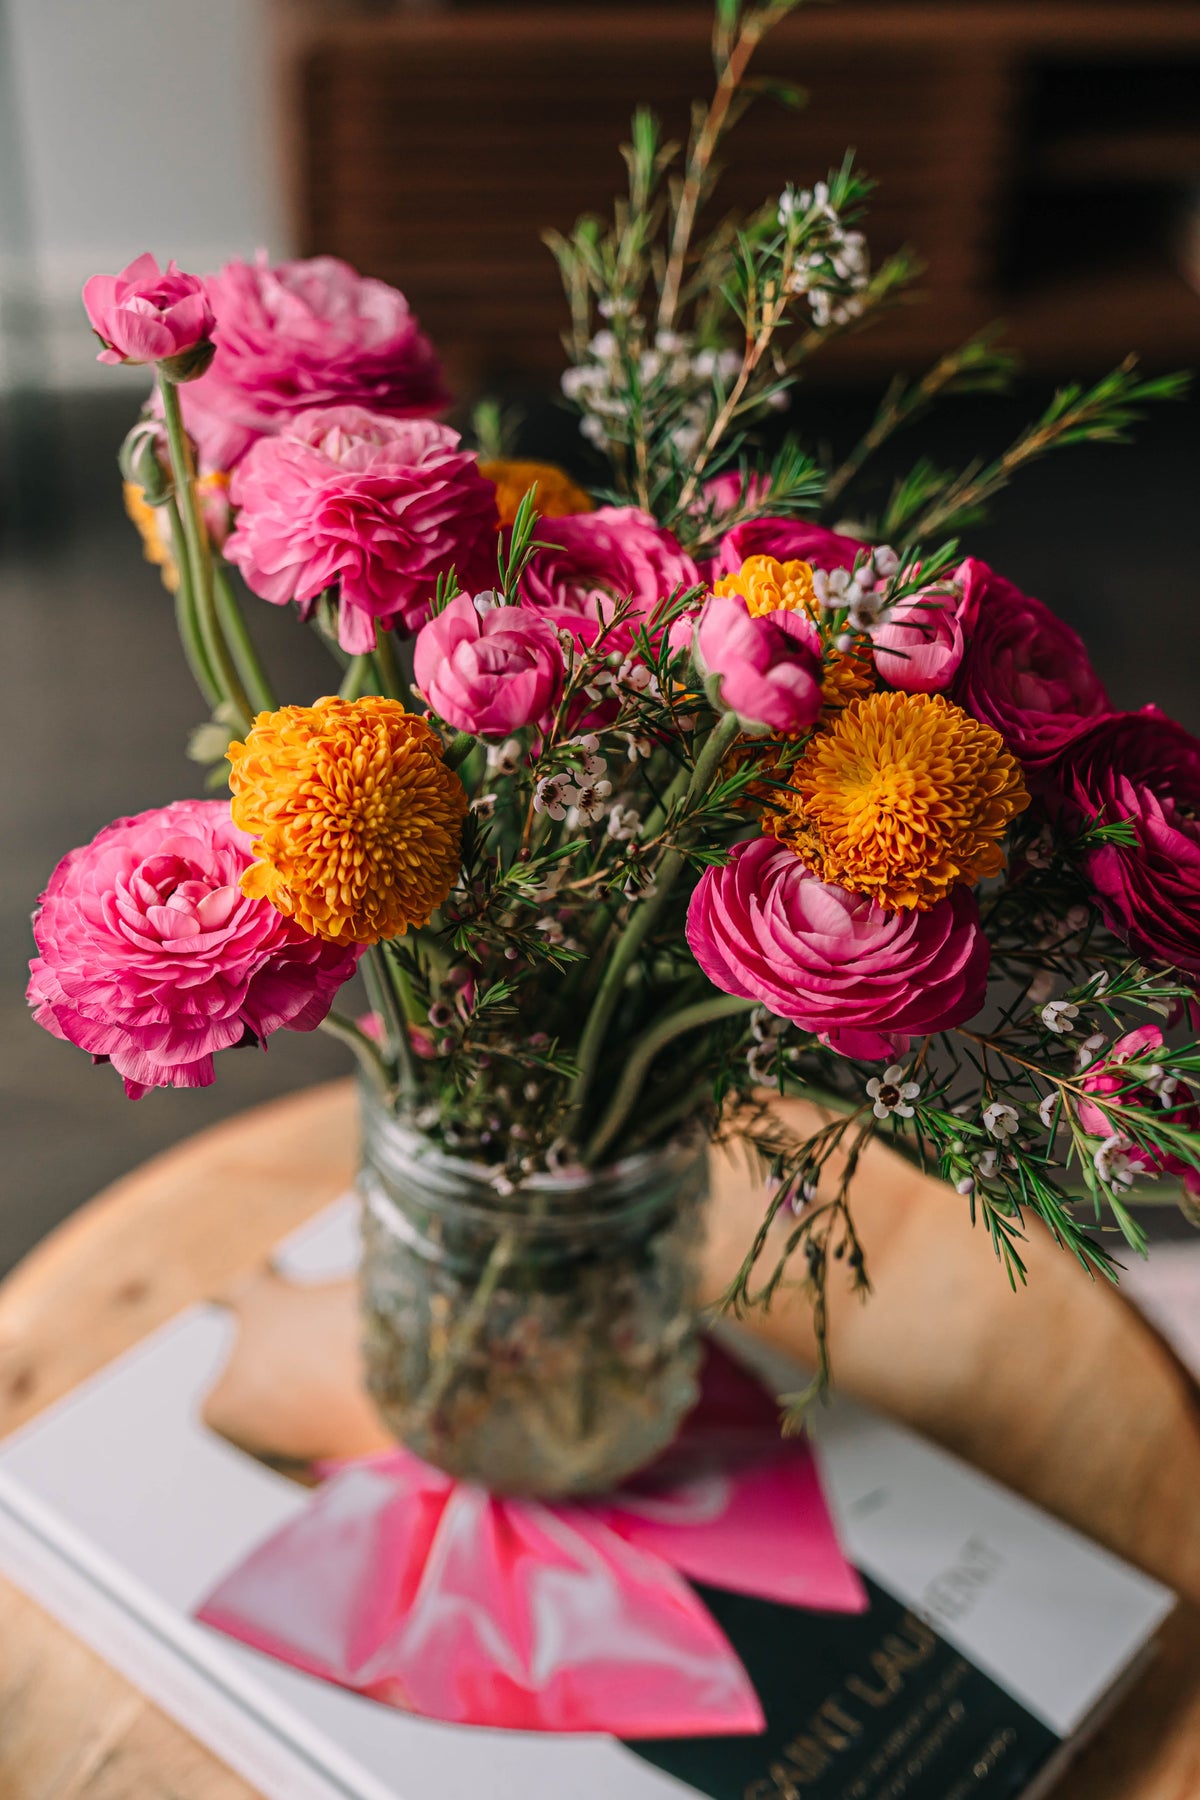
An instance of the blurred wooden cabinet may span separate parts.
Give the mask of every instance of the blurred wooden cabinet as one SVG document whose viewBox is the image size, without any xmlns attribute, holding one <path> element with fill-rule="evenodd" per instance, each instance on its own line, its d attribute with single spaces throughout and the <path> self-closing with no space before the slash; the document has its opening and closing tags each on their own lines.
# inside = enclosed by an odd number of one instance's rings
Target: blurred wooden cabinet
<svg viewBox="0 0 1200 1800">
<path fill-rule="evenodd" d="M 830 352 L 829 365 L 846 375 L 920 361 L 997 316 L 1032 365 L 1083 372 L 1135 348 L 1156 366 L 1200 356 L 1200 5 L 1180 4 L 904 3 L 802 7 L 765 44 L 757 69 L 796 78 L 810 88 L 811 104 L 798 115 L 762 100 L 738 129 L 717 206 L 753 204 L 788 181 L 811 183 L 851 144 L 879 186 L 867 225 L 875 257 L 908 243 L 925 259 L 923 298 Z M 608 209 L 624 173 L 617 155 L 635 101 L 651 103 L 673 135 L 685 135 L 690 99 L 710 89 L 709 10 L 694 5 L 402 7 L 335 0 L 275 0 L 285 154 L 299 249 L 334 253 L 403 287 L 463 382 L 545 376 L 556 364 L 564 311 L 555 268 L 539 234 L 589 209 Z"/>
</svg>

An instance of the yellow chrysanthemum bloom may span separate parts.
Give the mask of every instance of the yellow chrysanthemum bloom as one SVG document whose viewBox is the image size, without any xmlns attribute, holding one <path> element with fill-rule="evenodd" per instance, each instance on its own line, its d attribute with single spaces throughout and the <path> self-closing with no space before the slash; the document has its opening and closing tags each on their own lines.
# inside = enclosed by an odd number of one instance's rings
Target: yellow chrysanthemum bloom
<svg viewBox="0 0 1200 1800">
<path fill-rule="evenodd" d="M 536 484 L 535 506 L 539 515 L 549 518 L 574 515 L 594 511 L 594 504 L 585 491 L 570 479 L 563 470 L 554 465 L 535 461 L 502 459 L 479 464 L 479 473 L 495 485 L 497 506 L 502 527 L 511 525 L 526 493 Z"/>
<path fill-rule="evenodd" d="M 957 883 L 974 883 L 1001 870 L 1004 860 L 1000 841 L 1013 817 L 1030 803 L 1018 764 L 997 732 L 938 695 L 886 692 L 855 700 L 812 740 L 790 776 L 791 795 L 776 795 L 786 809 L 766 819 L 766 828 L 791 845 L 813 871 L 826 880 L 870 896 L 886 908 L 928 910 Z"/>
<path fill-rule="evenodd" d="M 817 624 L 821 612 L 814 587 L 812 565 L 799 559 L 783 562 L 768 555 L 755 555 L 745 560 L 737 573 L 720 578 L 712 591 L 720 597 L 743 597 L 752 617 L 780 610 L 803 613 Z M 869 643 L 862 637 L 846 652 L 837 651 L 825 661 L 822 685 L 825 715 L 829 717 L 857 697 L 871 692 L 875 684 Z"/>
<path fill-rule="evenodd" d="M 424 924 L 449 893 L 459 872 L 461 827 L 469 804 L 461 780 L 443 764 L 441 742 L 427 723 L 391 699 L 367 696 L 353 702 L 327 696 L 311 707 L 289 706 L 258 715 L 245 741 L 230 744 L 233 822 L 253 837 L 256 861 L 241 878 L 245 894 L 266 899 L 310 934 L 333 942 L 371 944 Z"/>
</svg>

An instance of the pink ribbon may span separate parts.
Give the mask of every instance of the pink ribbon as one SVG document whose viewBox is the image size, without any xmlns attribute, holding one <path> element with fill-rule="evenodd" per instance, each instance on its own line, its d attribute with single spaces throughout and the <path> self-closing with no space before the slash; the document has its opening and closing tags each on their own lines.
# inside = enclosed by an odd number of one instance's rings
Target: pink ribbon
<svg viewBox="0 0 1200 1800">
<path fill-rule="evenodd" d="M 774 1404 L 758 1383 L 717 1347 L 708 1345 L 699 1401 L 675 1444 L 652 1468 L 618 1491 L 586 1502 L 553 1504 L 495 1495 L 446 1475 L 402 1448 L 333 1468 L 306 1512 L 248 1555 L 198 1610 L 200 1620 L 289 1664 L 398 1708 L 447 1722 L 558 1732 L 602 1731 L 627 1738 L 755 1733 L 764 1728 L 761 1706 L 738 1656 L 685 1577 L 790 1605 L 840 1611 L 864 1610 L 865 1590 L 840 1549 L 807 1440 L 781 1440 Z"/>
</svg>

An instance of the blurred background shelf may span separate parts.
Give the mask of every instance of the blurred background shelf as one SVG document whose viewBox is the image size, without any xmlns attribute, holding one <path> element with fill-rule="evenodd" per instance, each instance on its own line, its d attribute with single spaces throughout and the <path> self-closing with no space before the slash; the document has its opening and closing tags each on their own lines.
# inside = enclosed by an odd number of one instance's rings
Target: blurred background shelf
<svg viewBox="0 0 1200 1800">
<path fill-rule="evenodd" d="M 811 89 L 811 104 L 798 115 L 762 101 L 741 127 L 718 205 L 752 204 L 787 178 L 803 185 L 822 175 L 849 141 L 879 186 L 867 226 L 876 258 L 910 244 L 926 263 L 920 302 L 828 350 L 824 367 L 845 376 L 929 359 L 952 338 L 1002 316 L 1031 367 L 1086 371 L 1136 348 L 1153 365 L 1200 355 L 1200 297 L 1187 283 L 1189 228 L 1200 191 L 1200 9 L 1194 4 L 880 4 L 800 9 L 763 47 L 761 73 L 794 77 Z M 344 0 L 276 0 L 275 51 L 295 236 L 302 252 L 331 251 L 402 286 L 450 358 L 461 384 L 549 377 L 563 314 L 556 273 L 538 235 L 610 204 L 622 172 L 612 151 L 636 99 L 651 104 L 674 137 L 686 135 L 689 97 L 709 86 L 709 10 L 691 5 L 530 7 L 353 5 Z"/>
</svg>

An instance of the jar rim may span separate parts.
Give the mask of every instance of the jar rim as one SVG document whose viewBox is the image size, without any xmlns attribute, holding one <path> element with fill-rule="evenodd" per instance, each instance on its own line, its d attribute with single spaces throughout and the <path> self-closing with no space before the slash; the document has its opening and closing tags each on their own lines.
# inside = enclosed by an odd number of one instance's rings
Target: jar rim
<svg viewBox="0 0 1200 1800">
<path fill-rule="evenodd" d="M 368 1088 L 363 1093 L 364 1150 L 384 1150 L 386 1161 L 406 1164 L 433 1198 L 487 1227 L 531 1231 L 578 1230 L 593 1221 L 610 1228 L 624 1218 L 637 1218 L 654 1204 L 661 1204 L 664 1174 L 670 1186 L 706 1154 L 708 1141 L 693 1119 L 661 1143 L 590 1170 L 578 1164 L 555 1174 L 547 1171 L 532 1174 L 516 1186 L 498 1185 L 503 1167 L 448 1153 L 420 1130 L 391 1113 Z"/>
</svg>

